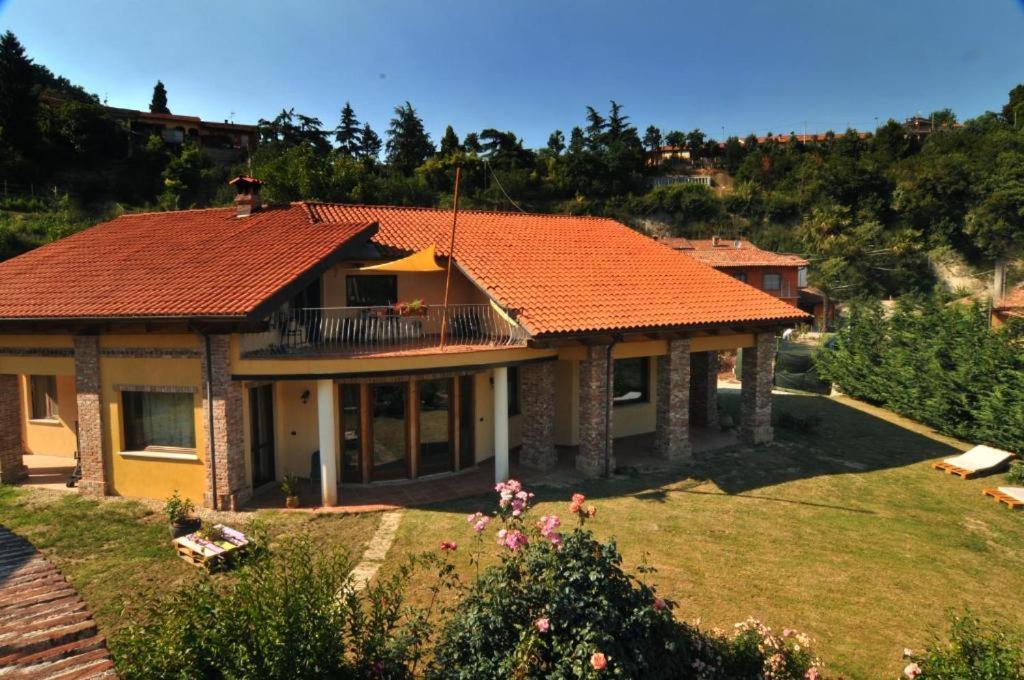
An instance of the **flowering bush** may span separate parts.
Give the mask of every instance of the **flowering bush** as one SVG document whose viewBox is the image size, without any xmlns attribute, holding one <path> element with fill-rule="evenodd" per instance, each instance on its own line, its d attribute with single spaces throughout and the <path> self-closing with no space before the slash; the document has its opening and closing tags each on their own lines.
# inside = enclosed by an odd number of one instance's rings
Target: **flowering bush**
<svg viewBox="0 0 1024 680">
<path fill-rule="evenodd" d="M 978 619 L 969 614 L 952 617 L 949 641 L 934 641 L 922 654 L 916 654 L 911 650 L 904 650 L 907 662 L 900 680 L 1024 680 L 1024 646 L 1020 635 L 982 624 Z"/>
<path fill-rule="evenodd" d="M 585 526 L 598 512 L 581 494 L 574 494 L 567 509 L 577 522 L 570 532 L 557 514 L 546 514 L 531 522 L 527 517 L 534 496 L 513 480 L 496 486 L 499 500 L 494 516 L 501 526 L 494 531 L 501 562 L 479 574 L 442 627 L 426 677 L 431 678 L 679 678 L 716 678 L 786 680 L 819 678 L 807 637 L 788 630 L 777 636 L 756 621 L 744 622 L 733 638 L 707 633 L 673 618 L 673 602 L 657 596 L 653 588 L 625 572 L 615 542 L 599 543 Z M 483 548 L 482 534 L 489 529 L 489 516 L 477 512 L 466 519 L 476 536 L 478 550 Z"/>
</svg>

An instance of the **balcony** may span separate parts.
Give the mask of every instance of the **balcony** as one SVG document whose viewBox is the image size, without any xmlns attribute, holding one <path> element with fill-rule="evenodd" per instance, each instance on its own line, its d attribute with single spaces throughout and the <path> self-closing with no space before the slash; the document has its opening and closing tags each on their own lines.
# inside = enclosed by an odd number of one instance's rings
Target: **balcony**
<svg viewBox="0 0 1024 680">
<path fill-rule="evenodd" d="M 507 316 L 489 304 L 459 304 L 448 306 L 447 311 L 440 305 L 426 305 L 413 309 L 390 306 L 372 307 L 299 308 L 277 312 L 268 318 L 265 330 L 242 334 L 240 350 L 244 358 L 329 355 L 352 356 L 433 352 L 441 350 L 442 324 L 445 332 L 445 348 L 452 350 L 525 346 L 528 336 L 524 329 Z"/>
</svg>

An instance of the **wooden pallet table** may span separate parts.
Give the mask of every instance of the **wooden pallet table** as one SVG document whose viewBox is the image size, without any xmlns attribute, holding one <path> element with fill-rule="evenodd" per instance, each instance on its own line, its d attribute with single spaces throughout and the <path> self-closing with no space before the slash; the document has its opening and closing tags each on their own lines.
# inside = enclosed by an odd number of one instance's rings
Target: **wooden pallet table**
<svg viewBox="0 0 1024 680">
<path fill-rule="evenodd" d="M 244 534 L 232 528 L 218 524 L 213 526 L 223 534 L 223 539 L 211 542 L 197 532 L 172 540 L 179 557 L 192 564 L 212 570 L 222 567 L 230 557 L 239 555 L 245 550 L 249 543 Z"/>
<path fill-rule="evenodd" d="M 933 468 L 945 471 L 948 474 L 961 476 L 964 479 L 968 479 L 978 475 L 979 471 L 970 470 L 956 466 L 946 462 L 937 462 L 932 464 Z"/>
<path fill-rule="evenodd" d="M 1011 509 L 1016 509 L 1024 507 L 1024 501 L 1012 495 L 1006 493 L 998 488 L 987 488 L 982 491 L 983 495 L 991 497 L 1000 503 L 1004 503 Z"/>
</svg>

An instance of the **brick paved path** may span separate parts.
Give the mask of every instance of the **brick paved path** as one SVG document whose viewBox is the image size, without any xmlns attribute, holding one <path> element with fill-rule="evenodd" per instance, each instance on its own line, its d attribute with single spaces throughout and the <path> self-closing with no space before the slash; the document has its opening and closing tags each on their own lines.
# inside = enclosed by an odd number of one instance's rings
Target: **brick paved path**
<svg viewBox="0 0 1024 680">
<path fill-rule="evenodd" d="M 90 613 L 75 591 L 55 567 L 26 540 L 0 526 L 0 678 L 74 680 L 89 678 L 117 678 L 104 639 L 99 633 Z"/>
</svg>

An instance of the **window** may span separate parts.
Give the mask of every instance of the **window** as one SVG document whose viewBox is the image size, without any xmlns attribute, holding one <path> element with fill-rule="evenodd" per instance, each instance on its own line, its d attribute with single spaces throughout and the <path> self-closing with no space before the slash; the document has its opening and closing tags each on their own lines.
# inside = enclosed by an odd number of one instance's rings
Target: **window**
<svg viewBox="0 0 1024 680">
<path fill-rule="evenodd" d="M 346 306 L 389 306 L 397 303 L 397 277 L 392 275 L 348 275 L 346 279 Z"/>
<path fill-rule="evenodd" d="M 122 396 L 124 416 L 124 430 L 126 451 L 141 451 L 151 447 L 187 448 L 191 449 L 195 448 L 195 423 L 194 400 L 191 392 L 161 392 L 123 391 Z"/>
<path fill-rule="evenodd" d="M 777 291 L 781 289 L 781 275 L 777 273 L 765 273 L 763 276 L 763 289 L 767 291 Z"/>
<path fill-rule="evenodd" d="M 735 272 L 731 274 L 735 279 L 745 283 L 747 282 L 747 276 L 746 272 Z"/>
<path fill-rule="evenodd" d="M 808 286 L 807 279 L 807 267 L 800 267 L 798 270 L 798 279 L 797 284 L 798 288 L 804 288 Z"/>
<path fill-rule="evenodd" d="M 508 401 L 508 415 L 513 416 L 520 415 L 520 377 L 518 367 L 513 366 L 508 368 L 507 373 Z"/>
<path fill-rule="evenodd" d="M 614 360 L 614 373 L 613 402 L 616 406 L 649 401 L 650 367 L 649 357 L 638 358 Z"/>
<path fill-rule="evenodd" d="M 31 419 L 36 420 L 53 420 L 58 418 L 58 409 L 56 383 L 56 376 L 50 375 L 32 375 L 30 379 Z"/>
</svg>

